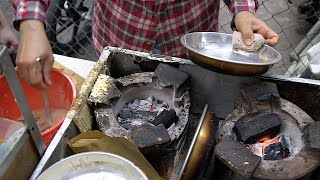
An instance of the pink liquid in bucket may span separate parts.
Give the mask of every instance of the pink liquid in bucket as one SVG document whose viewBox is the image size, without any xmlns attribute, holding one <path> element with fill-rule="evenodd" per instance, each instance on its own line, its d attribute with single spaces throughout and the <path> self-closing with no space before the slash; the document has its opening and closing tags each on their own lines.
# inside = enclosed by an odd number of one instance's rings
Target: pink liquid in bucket
<svg viewBox="0 0 320 180">
<path fill-rule="evenodd" d="M 45 109 L 35 109 L 37 110 L 32 110 L 33 113 L 38 127 L 41 133 L 51 128 L 48 123 L 45 111 Z M 58 124 L 61 119 L 64 119 L 68 111 L 67 109 L 52 109 L 51 107 L 51 113 L 52 123 L 54 124 Z M 15 121 L 25 123 L 23 118 L 21 115 L 21 117 L 15 120 Z"/>
<path fill-rule="evenodd" d="M 44 102 L 43 93 L 41 90 L 33 88 L 21 79 L 19 79 L 26 96 L 28 102 L 31 109 L 35 116 L 39 129 L 44 140 L 46 145 L 48 146 L 52 140 L 54 136 L 60 127 L 76 97 L 76 89 L 74 84 L 70 78 L 61 71 L 56 69 L 52 69 L 51 75 L 52 85 L 48 89 L 49 102 L 53 124 L 53 127 L 49 127 L 47 123 L 44 108 Z M 22 115 L 8 84 L 4 75 L 1 75 L 0 78 L 0 117 L 5 118 L 12 120 L 23 122 Z"/>
</svg>

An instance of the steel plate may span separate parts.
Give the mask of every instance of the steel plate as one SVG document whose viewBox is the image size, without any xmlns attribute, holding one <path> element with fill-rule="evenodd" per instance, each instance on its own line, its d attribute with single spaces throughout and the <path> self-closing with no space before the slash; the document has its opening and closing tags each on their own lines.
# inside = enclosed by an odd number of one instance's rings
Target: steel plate
<svg viewBox="0 0 320 180">
<path fill-rule="evenodd" d="M 148 180 L 147 176 L 136 166 L 130 161 L 120 156 L 114 154 L 101 152 L 89 152 L 77 154 L 61 160 L 49 168 L 42 174 L 37 178 L 40 180 L 45 180 L 56 179 L 54 180 L 63 179 L 78 179 L 76 180 L 85 179 L 94 179 L 127 180 Z"/>
<path fill-rule="evenodd" d="M 234 50 L 232 47 L 232 35 L 230 34 L 211 32 L 193 32 L 185 35 L 181 37 L 180 41 L 185 48 L 187 49 L 187 53 L 190 59 L 197 64 L 207 69 L 213 70 L 227 74 L 236 75 L 259 75 L 264 73 L 270 69 L 272 65 L 278 63 L 281 59 L 280 53 L 273 48 L 267 45 L 263 45 L 258 51 L 254 52 L 248 52 L 240 50 Z"/>
</svg>

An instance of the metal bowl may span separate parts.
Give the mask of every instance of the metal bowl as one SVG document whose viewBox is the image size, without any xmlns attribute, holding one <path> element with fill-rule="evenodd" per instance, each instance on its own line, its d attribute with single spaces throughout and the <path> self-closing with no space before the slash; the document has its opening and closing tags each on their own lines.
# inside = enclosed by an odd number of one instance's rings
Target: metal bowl
<svg viewBox="0 0 320 180">
<path fill-rule="evenodd" d="M 148 180 L 147 176 L 146 176 L 142 170 L 141 170 L 130 161 L 120 156 L 114 154 L 101 152 L 88 152 L 74 155 L 66 158 L 58 162 L 49 168 L 42 174 L 37 178 L 40 180 L 45 180 L 56 179 L 54 180 L 63 179 L 104 179 L 125 180 L 129 179 L 136 180 Z"/>
<path fill-rule="evenodd" d="M 263 45 L 258 51 L 254 52 L 249 52 L 238 50 L 234 50 L 232 47 L 232 35 L 230 34 L 210 32 L 193 32 L 185 35 L 181 37 L 180 41 L 187 51 L 187 54 L 190 60 L 204 68 L 226 74 L 232 75 L 249 76 L 260 75 L 268 71 L 274 64 L 278 63 L 281 59 L 280 53 L 273 48 L 267 45 Z"/>
</svg>

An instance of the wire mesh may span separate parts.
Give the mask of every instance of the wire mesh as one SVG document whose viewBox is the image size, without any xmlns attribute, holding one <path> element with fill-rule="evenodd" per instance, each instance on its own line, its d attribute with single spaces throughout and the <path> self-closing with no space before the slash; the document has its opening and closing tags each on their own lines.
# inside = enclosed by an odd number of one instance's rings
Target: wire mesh
<svg viewBox="0 0 320 180">
<path fill-rule="evenodd" d="M 318 21 L 320 16 L 320 0 L 259 0 L 259 8 L 255 14 L 280 35 L 280 42 L 274 47 L 282 54 L 282 61 L 274 66 L 270 71 L 271 73 L 289 76 L 301 76 L 308 66 L 308 60 L 306 56 L 306 51 L 313 45 L 320 42 L 320 27 L 316 28 L 315 25 Z M 90 60 L 97 60 L 91 36 L 91 13 L 94 0 L 51 0 L 52 2 L 47 15 L 47 34 L 53 48 L 54 53 Z M 219 20 L 220 32 L 232 33 L 230 26 L 232 16 L 223 1 L 221 0 Z M 13 7 L 5 0 L 0 0 L 1 9 L 9 20 L 13 19 Z"/>
</svg>

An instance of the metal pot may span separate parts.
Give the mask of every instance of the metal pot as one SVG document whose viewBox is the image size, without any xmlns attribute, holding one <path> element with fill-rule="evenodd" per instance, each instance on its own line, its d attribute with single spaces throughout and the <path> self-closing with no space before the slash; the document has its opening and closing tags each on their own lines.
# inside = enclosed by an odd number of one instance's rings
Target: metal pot
<svg viewBox="0 0 320 180">
<path fill-rule="evenodd" d="M 239 50 L 234 50 L 232 47 L 232 35 L 230 34 L 210 32 L 193 32 L 185 35 L 181 37 L 180 41 L 187 51 L 187 54 L 190 60 L 202 67 L 206 69 L 230 75 L 247 76 L 254 76 L 263 74 L 269 70 L 274 64 L 278 63 L 281 59 L 280 53 L 273 48 L 267 45 L 265 45 L 256 52 L 247 52 Z"/>
<path fill-rule="evenodd" d="M 145 175 L 143 171 L 136 166 L 130 161 L 125 158 L 111 153 L 99 152 L 87 152 L 73 155 L 62 160 L 58 162 L 52 166 L 39 176 L 38 180 L 63 179 L 111 179 L 115 179 L 119 180 L 123 179 L 144 180 L 148 180 L 147 176 Z"/>
</svg>

